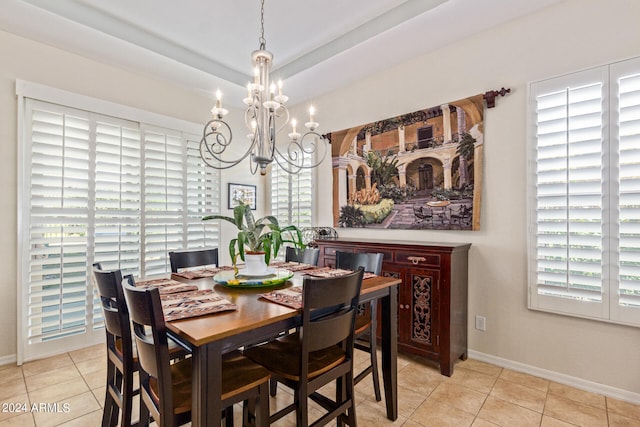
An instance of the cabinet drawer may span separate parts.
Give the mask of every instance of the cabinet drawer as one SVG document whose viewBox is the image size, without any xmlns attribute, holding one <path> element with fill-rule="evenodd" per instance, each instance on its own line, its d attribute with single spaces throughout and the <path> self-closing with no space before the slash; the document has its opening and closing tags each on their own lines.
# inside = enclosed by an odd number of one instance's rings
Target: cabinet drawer
<svg viewBox="0 0 640 427">
<path fill-rule="evenodd" d="M 401 264 L 421 266 L 427 266 L 438 267 L 440 264 L 440 254 L 429 254 L 410 252 L 396 251 L 396 263 Z"/>
</svg>

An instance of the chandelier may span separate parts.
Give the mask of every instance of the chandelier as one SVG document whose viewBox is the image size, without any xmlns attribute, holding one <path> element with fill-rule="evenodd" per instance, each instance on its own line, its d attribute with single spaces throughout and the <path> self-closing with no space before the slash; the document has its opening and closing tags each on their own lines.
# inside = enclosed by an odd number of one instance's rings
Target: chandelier
<svg viewBox="0 0 640 427">
<path fill-rule="evenodd" d="M 240 154 L 230 154 L 233 135 L 229 124 L 222 119 L 229 111 L 222 107 L 222 95 L 219 89 L 216 93 L 216 103 L 212 110 L 212 119 L 205 124 L 200 145 L 200 154 L 204 162 L 209 166 L 216 169 L 227 169 L 235 166 L 248 157 L 250 161 L 250 170 L 253 175 L 259 169 L 261 175 L 265 175 L 269 165 L 275 161 L 282 169 L 291 174 L 299 173 L 302 169 L 315 168 L 323 161 L 326 154 L 328 141 L 316 131 L 319 125 L 314 118 L 314 106 L 309 107 L 309 121 L 304 124 L 306 131 L 302 134 L 298 132 L 295 118 L 290 119 L 289 112 L 285 104 L 289 98 L 282 93 L 282 82 L 278 81 L 277 85 L 271 79 L 270 74 L 273 56 L 266 48 L 266 41 L 264 37 L 264 0 L 261 0 L 259 49 L 252 52 L 253 74 L 253 81 L 247 84 L 247 96 L 242 102 L 247 106 L 244 115 L 244 120 L 249 132 L 247 136 L 249 140 L 248 148 Z M 276 145 L 276 137 L 285 126 L 290 123 L 291 127 L 288 135 L 290 141 L 280 148 Z"/>
</svg>

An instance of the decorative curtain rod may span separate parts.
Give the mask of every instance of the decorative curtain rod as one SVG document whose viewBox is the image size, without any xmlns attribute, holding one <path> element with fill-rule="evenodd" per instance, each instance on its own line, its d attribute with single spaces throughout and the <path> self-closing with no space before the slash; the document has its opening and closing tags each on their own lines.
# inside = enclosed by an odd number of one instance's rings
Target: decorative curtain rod
<svg viewBox="0 0 640 427">
<path fill-rule="evenodd" d="M 503 87 L 498 91 L 494 90 L 488 91 L 483 95 L 483 97 L 486 102 L 487 108 L 491 108 L 495 107 L 495 100 L 497 96 L 504 96 L 512 91 L 511 90 L 510 88 L 506 89 Z"/>
</svg>

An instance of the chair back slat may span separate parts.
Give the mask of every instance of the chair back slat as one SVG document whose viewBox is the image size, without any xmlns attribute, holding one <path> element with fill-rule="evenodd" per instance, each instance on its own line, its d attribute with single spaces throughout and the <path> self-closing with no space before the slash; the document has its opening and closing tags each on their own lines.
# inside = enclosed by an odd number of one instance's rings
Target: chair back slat
<svg viewBox="0 0 640 427">
<path fill-rule="evenodd" d="M 96 286 L 101 303 L 106 332 L 111 335 L 113 339 L 122 338 L 123 347 L 131 345 L 132 340 L 130 326 L 130 322 L 128 310 L 121 285 L 122 279 L 122 275 L 120 270 L 102 270 L 101 265 L 97 263 L 93 265 L 93 272 L 94 282 Z"/>
<path fill-rule="evenodd" d="M 186 268 L 210 265 L 218 265 L 218 248 L 204 248 L 202 249 L 196 249 L 173 251 L 169 252 L 169 255 L 171 267 L 171 271 L 175 273 L 182 269 Z"/>
<path fill-rule="evenodd" d="M 353 311 L 350 309 L 340 312 L 340 314 L 327 317 L 323 317 L 317 320 L 311 321 L 307 326 L 305 333 L 309 335 L 309 351 L 313 351 L 330 347 L 330 346 L 339 344 L 348 338 L 352 325 Z"/>
<path fill-rule="evenodd" d="M 303 320 L 302 324 L 303 346 L 309 351 L 313 351 L 341 343 L 353 335 L 353 330 L 363 275 L 363 271 L 360 269 L 355 272 L 344 276 L 329 278 L 313 278 L 306 276 L 303 283 Z"/>
<path fill-rule="evenodd" d="M 384 254 L 380 253 L 356 253 L 336 251 L 336 268 L 353 270 L 357 270 L 358 268 L 363 267 L 365 271 L 378 275 L 382 274 L 381 273 Z"/>
<path fill-rule="evenodd" d="M 304 249 L 292 247 L 286 247 L 285 256 L 285 261 L 290 262 L 297 262 L 312 265 L 317 265 L 319 257 L 319 248 L 306 248 Z"/>
<path fill-rule="evenodd" d="M 101 298 L 101 303 L 105 329 L 110 333 L 117 337 L 122 337 L 126 325 L 123 321 L 122 314 L 115 305 L 114 301 L 110 299 L 105 299 L 107 300 Z"/>
<path fill-rule="evenodd" d="M 328 278 L 319 278 L 308 276 L 304 277 L 303 285 L 304 293 L 303 298 L 304 306 L 310 310 L 323 309 L 323 308 L 349 304 L 353 298 L 354 284 L 355 279 L 353 277 L 356 273 L 352 273 L 346 275 Z"/>
</svg>

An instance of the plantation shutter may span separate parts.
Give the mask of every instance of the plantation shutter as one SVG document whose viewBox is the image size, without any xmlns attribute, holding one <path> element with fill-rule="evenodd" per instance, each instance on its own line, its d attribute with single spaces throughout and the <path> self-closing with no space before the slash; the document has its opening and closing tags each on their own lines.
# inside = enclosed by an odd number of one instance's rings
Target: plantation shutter
<svg viewBox="0 0 640 427">
<path fill-rule="evenodd" d="M 24 97 L 19 101 L 24 107 L 20 118 L 23 130 L 20 169 L 19 239 L 20 259 L 19 289 L 22 301 L 19 320 L 19 362 L 74 349 L 101 342 L 104 338 L 102 314 L 90 273 L 92 263 L 99 261 L 105 269 L 120 269 L 126 274 L 142 277 L 169 273 L 168 250 L 218 245 L 219 232 L 217 222 L 201 222 L 202 215 L 219 211 L 219 173 L 203 165 L 198 152 L 199 140 L 197 135 L 63 106 Z"/>
<path fill-rule="evenodd" d="M 48 353 L 55 351 L 57 339 L 69 337 L 75 346 L 91 341 L 89 324 L 91 317 L 91 311 L 87 303 L 93 297 L 86 286 L 87 256 L 91 226 L 89 218 L 88 198 L 90 175 L 90 136 L 91 130 L 90 115 L 85 112 L 33 101 L 26 104 L 26 113 L 30 118 L 30 124 L 25 131 L 33 149 L 27 164 L 31 171 L 28 186 L 29 198 L 25 201 L 27 205 L 29 244 L 25 245 L 26 257 L 23 267 L 27 269 L 28 284 L 22 288 L 24 305 L 22 310 L 28 314 L 28 322 L 22 325 L 23 334 L 28 344 L 38 346 L 41 352 Z M 27 351 L 27 358 L 33 354 Z"/>
<path fill-rule="evenodd" d="M 618 147 L 618 170 L 617 191 L 613 191 L 615 203 L 619 204 L 618 234 L 619 238 L 616 254 L 619 258 L 615 266 L 617 270 L 616 280 L 619 291 L 612 295 L 612 313 L 623 322 L 637 321 L 637 312 L 640 307 L 640 59 L 612 65 L 611 72 L 613 113 L 617 130 L 612 137 L 616 140 Z M 616 160 L 614 155 L 611 160 Z"/>
<path fill-rule="evenodd" d="M 95 194 L 95 258 L 103 263 L 103 268 L 121 268 L 136 276 L 140 275 L 139 243 L 141 238 L 140 220 L 141 152 L 139 126 L 135 123 L 120 121 L 116 123 L 114 119 L 109 122 L 99 120 L 96 127 Z"/>
<path fill-rule="evenodd" d="M 201 136 L 186 135 L 186 181 L 187 189 L 184 201 L 186 215 L 185 217 L 186 239 L 181 246 L 173 248 L 175 249 L 204 247 L 211 243 L 219 241 L 219 221 L 202 221 L 203 216 L 220 212 L 220 198 L 218 173 L 212 174 L 210 168 L 204 164 L 201 158 L 199 149 Z"/>
<path fill-rule="evenodd" d="M 167 251 L 182 247 L 182 236 L 184 231 L 183 214 L 183 199 L 185 191 L 183 177 L 185 173 L 182 154 L 182 139 L 180 135 L 154 128 L 148 128 L 143 131 L 144 157 L 144 211 L 145 215 L 144 226 L 144 239 L 143 248 L 145 263 L 143 269 L 145 277 L 169 272 Z"/>
<path fill-rule="evenodd" d="M 530 212 L 530 308 L 601 319 L 620 323 L 640 325 L 640 58 L 531 84 L 530 91 L 533 142 L 530 152 L 530 181 L 531 185 Z"/>
<path fill-rule="evenodd" d="M 139 251 L 141 235 L 140 224 L 140 186 L 141 156 L 139 127 L 137 123 L 105 117 L 97 117 L 95 129 L 95 198 L 90 197 L 87 202 L 91 208 L 92 200 L 95 219 L 93 252 L 94 259 L 99 261 L 104 269 L 122 269 L 136 277 L 140 277 L 140 260 Z M 102 315 L 97 293 L 94 288 L 94 319 L 101 319 Z"/>
<path fill-rule="evenodd" d="M 537 294 L 540 305 L 552 308 L 558 303 L 558 297 L 568 300 L 561 303 L 565 305 L 580 302 L 575 308 L 586 315 L 599 315 L 608 308 L 603 304 L 602 282 L 603 278 L 602 252 L 603 248 L 603 172 L 602 147 L 604 136 L 602 115 L 604 110 L 603 83 L 600 73 L 585 73 L 581 79 L 574 80 L 570 86 L 557 81 L 556 87 L 540 87 L 535 96 L 536 105 L 535 110 L 537 127 L 536 178 L 536 272 Z"/>
<path fill-rule="evenodd" d="M 276 216 L 281 226 L 284 226 L 293 224 L 300 228 L 309 227 L 312 225 L 312 169 L 303 169 L 297 174 L 289 174 L 277 165 L 277 161 L 272 164 L 271 177 L 271 203 L 272 215 Z M 310 159 L 305 158 L 305 165 L 310 165 Z"/>
</svg>

